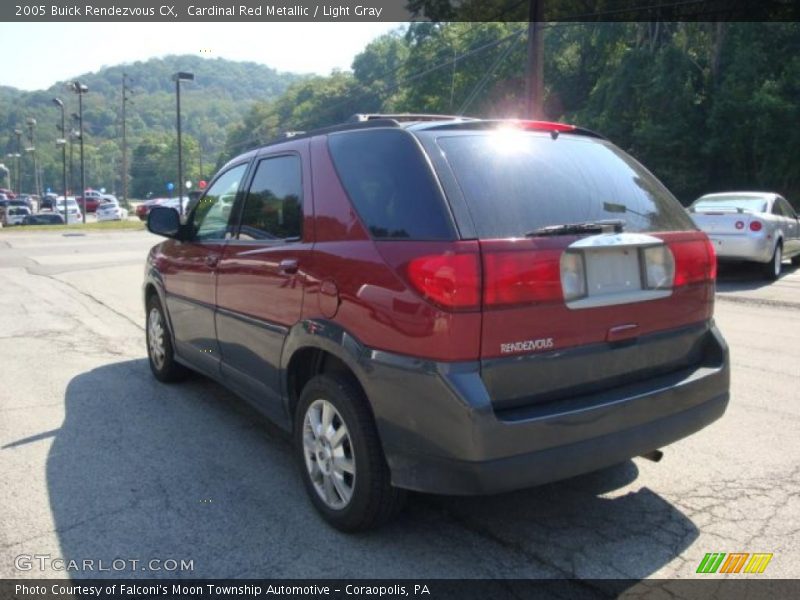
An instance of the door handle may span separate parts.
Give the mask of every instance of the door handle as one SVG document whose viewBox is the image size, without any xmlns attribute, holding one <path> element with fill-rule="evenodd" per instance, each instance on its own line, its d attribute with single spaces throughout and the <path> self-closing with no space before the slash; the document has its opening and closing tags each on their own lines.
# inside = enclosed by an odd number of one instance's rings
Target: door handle
<svg viewBox="0 0 800 600">
<path fill-rule="evenodd" d="M 220 255 L 207 255 L 205 258 L 205 262 L 207 266 L 211 268 L 215 268 L 218 264 L 220 259 Z"/>
<path fill-rule="evenodd" d="M 297 259 L 285 259 L 280 261 L 279 266 L 279 272 L 283 274 L 294 274 L 298 272 L 299 265 Z"/>
</svg>

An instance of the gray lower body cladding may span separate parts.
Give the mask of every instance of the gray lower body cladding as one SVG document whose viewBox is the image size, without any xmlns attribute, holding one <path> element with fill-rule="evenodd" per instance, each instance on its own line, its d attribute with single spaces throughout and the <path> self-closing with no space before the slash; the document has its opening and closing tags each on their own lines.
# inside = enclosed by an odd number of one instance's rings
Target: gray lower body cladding
<svg viewBox="0 0 800 600">
<path fill-rule="evenodd" d="M 361 358 L 363 382 L 373 409 L 395 486 L 426 492 L 452 494 L 474 494 L 495 493 L 528 487 L 603 468 L 687 437 L 722 416 L 729 399 L 729 364 L 727 346 L 713 323 L 674 333 L 677 345 L 685 344 L 680 336 L 693 335 L 691 365 L 678 361 L 669 372 L 657 371 L 624 384 L 617 376 L 596 390 L 583 385 L 568 396 L 532 396 L 531 402 L 505 407 L 490 395 L 482 363 L 435 363 L 374 351 L 366 351 Z M 562 381 L 572 381 L 569 370 L 581 368 L 568 351 L 561 360 L 550 359 L 549 368 L 561 370 Z M 663 334 L 638 341 L 638 352 L 661 351 L 668 340 Z M 536 388 L 536 369 L 532 368 L 529 386 Z M 591 354 L 581 357 L 591 362 Z"/>
</svg>

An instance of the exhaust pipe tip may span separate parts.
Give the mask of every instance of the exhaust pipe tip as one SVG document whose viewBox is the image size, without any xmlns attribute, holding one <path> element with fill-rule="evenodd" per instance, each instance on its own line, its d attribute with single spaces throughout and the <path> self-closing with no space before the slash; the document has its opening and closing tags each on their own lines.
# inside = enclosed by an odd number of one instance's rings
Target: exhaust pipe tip
<svg viewBox="0 0 800 600">
<path fill-rule="evenodd" d="M 663 452 L 660 450 L 654 450 L 640 455 L 640 457 L 644 458 L 656 463 L 660 461 L 663 457 Z"/>
</svg>

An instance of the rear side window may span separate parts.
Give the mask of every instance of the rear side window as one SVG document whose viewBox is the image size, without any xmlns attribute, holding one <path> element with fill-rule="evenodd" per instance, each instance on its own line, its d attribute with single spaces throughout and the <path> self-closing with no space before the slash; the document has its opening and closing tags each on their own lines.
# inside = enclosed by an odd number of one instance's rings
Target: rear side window
<svg viewBox="0 0 800 600">
<path fill-rule="evenodd" d="M 410 134 L 400 130 L 382 129 L 367 131 L 350 132 L 330 135 L 328 142 L 331 155 L 338 174 L 356 210 L 374 238 L 381 239 L 448 240 L 454 238 L 454 230 L 442 196 L 421 150 Z"/>
<path fill-rule="evenodd" d="M 650 173 L 624 152 L 607 142 L 564 134 L 554 139 L 548 134 L 502 130 L 476 134 L 466 134 L 438 137 L 436 141 L 451 168 L 462 191 L 480 239 L 519 237 L 540 227 L 605 220 L 622 220 L 626 231 L 643 232 L 688 230 L 696 228 L 675 197 Z"/>
<path fill-rule="evenodd" d="M 784 215 L 790 218 L 796 218 L 796 214 L 789 202 L 781 198 L 779 201 L 781 205 Z"/>
<path fill-rule="evenodd" d="M 242 240 L 296 240 L 301 238 L 302 214 L 302 180 L 300 158 L 294 154 L 264 159 L 259 162 L 244 205 L 239 236 Z"/>
</svg>

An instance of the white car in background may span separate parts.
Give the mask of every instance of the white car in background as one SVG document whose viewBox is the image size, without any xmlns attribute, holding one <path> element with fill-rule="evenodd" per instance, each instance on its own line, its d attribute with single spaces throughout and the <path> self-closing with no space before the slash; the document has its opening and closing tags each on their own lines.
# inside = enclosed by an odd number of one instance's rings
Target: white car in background
<svg viewBox="0 0 800 600">
<path fill-rule="evenodd" d="M 789 203 L 780 195 L 768 192 L 725 192 L 705 195 L 697 199 L 688 210 L 696 225 L 708 235 L 715 248 L 719 261 L 748 261 L 762 264 L 765 277 L 772 280 L 779 278 L 783 258 L 791 258 L 794 265 L 800 265 L 800 222 L 797 215 Z"/>
<path fill-rule="evenodd" d="M 67 214 L 64 220 L 69 224 L 78 223 L 82 222 L 83 217 L 77 202 L 74 197 L 67 197 Z M 64 197 L 60 196 L 57 200 L 57 206 L 56 211 L 64 217 L 65 210 L 64 205 L 65 207 Z"/>
<path fill-rule="evenodd" d="M 99 205 L 96 210 L 96 218 L 98 222 L 106 221 L 127 220 L 129 214 L 127 210 L 121 207 L 116 199 L 112 200 L 108 199 Z"/>
<path fill-rule="evenodd" d="M 3 225 L 8 226 L 17 225 L 21 225 L 25 219 L 25 217 L 31 214 L 31 210 L 25 206 L 7 206 L 4 212 L 3 219 Z"/>
</svg>

